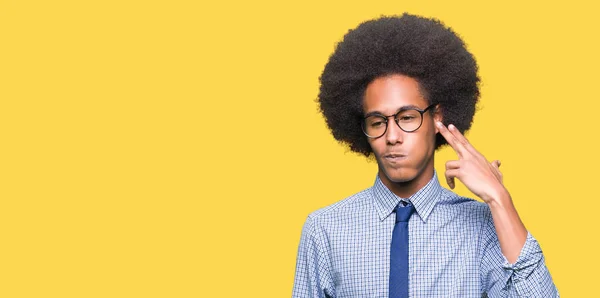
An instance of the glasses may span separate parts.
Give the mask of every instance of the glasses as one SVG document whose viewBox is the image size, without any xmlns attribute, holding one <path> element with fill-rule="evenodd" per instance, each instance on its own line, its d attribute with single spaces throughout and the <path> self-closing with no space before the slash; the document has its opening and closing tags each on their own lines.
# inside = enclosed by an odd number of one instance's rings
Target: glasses
<svg viewBox="0 0 600 298">
<path fill-rule="evenodd" d="M 362 125 L 363 131 L 368 138 L 378 138 L 382 136 L 386 133 L 388 125 L 388 118 L 393 117 L 399 128 L 406 132 L 414 132 L 421 127 L 423 120 L 423 114 L 431 108 L 435 106 L 435 103 L 422 110 L 415 108 L 403 108 L 395 114 L 390 116 L 378 115 L 372 115 L 364 118 Z"/>
</svg>

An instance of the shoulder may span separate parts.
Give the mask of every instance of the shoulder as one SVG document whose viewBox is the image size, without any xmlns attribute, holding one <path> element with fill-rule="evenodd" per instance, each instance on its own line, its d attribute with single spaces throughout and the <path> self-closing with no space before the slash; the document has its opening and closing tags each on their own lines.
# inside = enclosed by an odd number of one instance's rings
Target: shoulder
<svg viewBox="0 0 600 298">
<path fill-rule="evenodd" d="M 370 187 L 330 205 L 317 210 L 309 214 L 307 221 L 310 222 L 322 222 L 338 221 L 348 217 L 355 216 L 372 208 L 372 192 Z"/>
<path fill-rule="evenodd" d="M 444 188 L 441 193 L 440 207 L 443 209 L 452 210 L 456 212 L 461 213 L 465 218 L 469 218 L 473 220 L 481 222 L 486 221 L 491 217 L 491 212 L 488 205 L 486 203 L 476 200 L 472 198 L 466 197 L 461 196 L 448 189 Z"/>
</svg>

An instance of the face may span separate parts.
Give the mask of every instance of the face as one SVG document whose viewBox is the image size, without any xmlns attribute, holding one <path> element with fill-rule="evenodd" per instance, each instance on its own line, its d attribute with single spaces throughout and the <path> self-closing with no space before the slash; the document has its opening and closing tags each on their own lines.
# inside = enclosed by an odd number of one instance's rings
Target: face
<svg viewBox="0 0 600 298">
<path fill-rule="evenodd" d="M 407 197 L 427 184 L 433 175 L 434 166 L 433 159 L 435 148 L 435 137 L 438 132 L 437 128 L 434 124 L 434 119 L 441 120 L 438 114 L 433 114 L 433 108 L 423 114 L 423 123 L 416 131 L 408 132 L 402 131 L 390 116 L 388 120 L 387 130 L 384 135 L 378 138 L 367 138 L 377 160 L 379 168 L 379 177 L 389 189 L 409 192 L 402 197 Z M 418 82 L 410 77 L 399 75 L 389 75 L 391 76 L 380 77 L 371 82 L 367 87 L 363 104 L 363 114 L 376 113 L 387 116 L 397 113 L 401 108 L 413 106 L 423 110 L 429 105 L 428 101 L 423 97 L 419 90 Z"/>
</svg>

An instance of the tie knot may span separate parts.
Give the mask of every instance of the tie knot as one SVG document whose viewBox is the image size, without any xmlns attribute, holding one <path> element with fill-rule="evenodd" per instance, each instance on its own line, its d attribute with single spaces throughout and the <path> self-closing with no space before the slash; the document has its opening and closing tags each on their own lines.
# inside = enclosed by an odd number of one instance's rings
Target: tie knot
<svg viewBox="0 0 600 298">
<path fill-rule="evenodd" d="M 406 205 L 408 206 L 403 207 L 401 203 L 395 208 L 396 216 L 396 223 L 401 222 L 407 222 L 414 211 L 415 210 L 413 205 L 412 204 Z"/>
</svg>

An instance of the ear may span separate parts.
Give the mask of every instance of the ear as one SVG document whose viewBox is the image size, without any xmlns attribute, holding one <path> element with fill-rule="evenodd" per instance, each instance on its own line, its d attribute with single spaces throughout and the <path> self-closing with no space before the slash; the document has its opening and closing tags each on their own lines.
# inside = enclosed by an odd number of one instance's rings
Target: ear
<svg viewBox="0 0 600 298">
<path fill-rule="evenodd" d="M 442 110 L 440 103 L 435 106 L 435 109 L 433 115 L 434 125 L 436 134 L 439 133 L 439 129 L 438 128 L 436 124 L 435 126 L 435 122 L 439 122 L 438 121 L 443 123 L 443 119 Z"/>
</svg>

